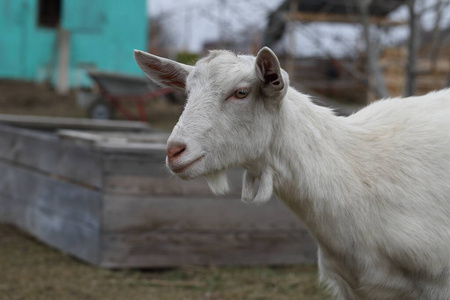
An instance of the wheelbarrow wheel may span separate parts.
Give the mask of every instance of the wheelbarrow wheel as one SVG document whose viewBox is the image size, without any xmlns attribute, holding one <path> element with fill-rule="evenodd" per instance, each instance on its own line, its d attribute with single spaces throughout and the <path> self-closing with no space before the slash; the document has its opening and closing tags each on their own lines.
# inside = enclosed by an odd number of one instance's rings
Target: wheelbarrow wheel
<svg viewBox="0 0 450 300">
<path fill-rule="evenodd" d="M 92 119 L 101 119 L 105 120 L 114 118 L 113 117 L 113 108 L 110 103 L 101 98 L 96 98 L 89 107 L 88 110 L 88 117 Z"/>
<path fill-rule="evenodd" d="M 175 104 L 179 105 L 180 104 L 184 104 L 185 102 L 185 95 L 182 93 L 178 92 L 175 92 L 167 94 L 164 96 L 167 101 L 171 104 Z"/>
</svg>

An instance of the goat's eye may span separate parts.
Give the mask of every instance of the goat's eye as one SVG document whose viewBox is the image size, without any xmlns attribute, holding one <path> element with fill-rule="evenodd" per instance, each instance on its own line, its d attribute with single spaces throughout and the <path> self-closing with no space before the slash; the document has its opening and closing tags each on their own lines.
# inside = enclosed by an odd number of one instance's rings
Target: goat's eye
<svg viewBox="0 0 450 300">
<path fill-rule="evenodd" d="M 233 98 L 234 97 L 238 99 L 242 99 L 246 97 L 247 97 L 248 93 L 249 93 L 248 90 L 244 89 L 240 89 L 236 90 L 233 94 Z"/>
</svg>

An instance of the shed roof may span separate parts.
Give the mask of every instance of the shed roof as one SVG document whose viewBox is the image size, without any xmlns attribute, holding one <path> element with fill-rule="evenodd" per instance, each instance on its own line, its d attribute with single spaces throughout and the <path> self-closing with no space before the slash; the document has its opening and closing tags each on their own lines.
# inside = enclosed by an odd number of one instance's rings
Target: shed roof
<svg viewBox="0 0 450 300">
<path fill-rule="evenodd" d="M 360 14 L 359 6 L 358 2 L 362 0 L 299 0 L 298 5 L 297 12 L 321 14 L 338 15 L 356 16 Z M 292 0 L 284 0 L 280 6 L 269 15 L 269 21 L 264 36 L 265 44 L 270 46 L 277 41 L 283 36 L 287 20 L 286 15 L 289 11 Z M 406 0 L 372 0 L 372 1 L 369 7 L 369 15 L 373 17 L 386 17 L 391 12 L 406 2 Z"/>
</svg>

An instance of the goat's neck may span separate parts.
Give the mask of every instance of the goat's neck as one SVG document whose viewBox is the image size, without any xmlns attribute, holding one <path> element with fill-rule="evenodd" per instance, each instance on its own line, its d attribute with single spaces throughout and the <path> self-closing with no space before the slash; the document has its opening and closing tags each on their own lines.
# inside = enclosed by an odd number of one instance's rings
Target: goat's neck
<svg viewBox="0 0 450 300">
<path fill-rule="evenodd" d="M 350 193 L 358 193 L 361 189 L 361 184 L 355 171 L 363 169 L 358 166 L 358 159 L 353 156 L 356 148 L 361 146 L 355 130 L 345 122 L 344 118 L 335 116 L 330 110 L 311 103 L 308 97 L 290 89 L 282 105 L 280 118 L 275 127 L 270 150 L 266 159 L 273 174 L 273 184 L 275 192 L 295 213 L 301 217 L 319 241 L 332 238 L 324 234 L 331 232 L 330 226 L 337 230 L 333 233 L 339 235 L 339 228 L 342 218 L 350 219 L 360 210 L 354 207 L 362 203 L 355 203 L 354 197 L 348 197 Z M 346 230 L 342 228 L 342 235 Z"/>
</svg>

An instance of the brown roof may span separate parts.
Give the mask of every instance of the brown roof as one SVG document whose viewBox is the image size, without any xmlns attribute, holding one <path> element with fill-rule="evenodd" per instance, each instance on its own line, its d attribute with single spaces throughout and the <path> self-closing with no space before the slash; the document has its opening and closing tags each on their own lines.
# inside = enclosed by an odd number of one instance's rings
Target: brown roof
<svg viewBox="0 0 450 300">
<path fill-rule="evenodd" d="M 360 13 L 358 2 L 362 0 L 298 0 L 298 12 L 343 15 L 357 15 Z M 269 46 L 280 39 L 284 33 L 286 22 L 285 14 L 289 11 L 291 0 L 285 0 L 280 6 L 269 15 L 269 22 L 264 35 L 264 43 Z M 404 4 L 408 0 L 372 0 L 372 1 L 369 7 L 369 14 L 373 17 L 383 17 Z"/>
</svg>

